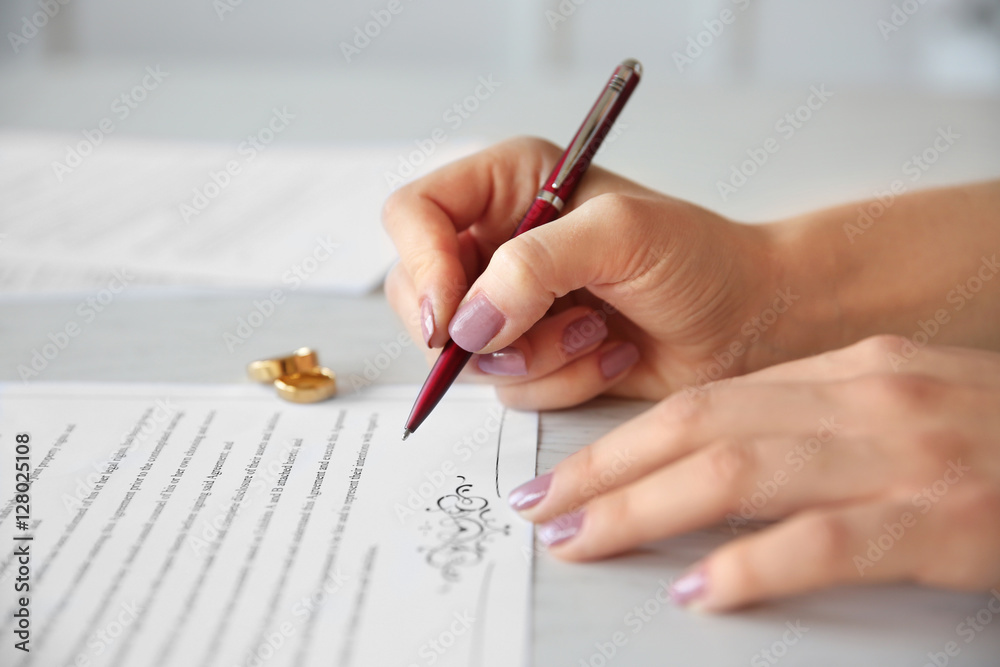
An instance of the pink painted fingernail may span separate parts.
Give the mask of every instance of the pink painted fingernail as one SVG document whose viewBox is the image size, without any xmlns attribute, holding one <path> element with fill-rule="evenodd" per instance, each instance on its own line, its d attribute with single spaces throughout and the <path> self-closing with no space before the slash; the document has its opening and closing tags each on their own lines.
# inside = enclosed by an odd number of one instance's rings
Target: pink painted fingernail
<svg viewBox="0 0 1000 667">
<path fill-rule="evenodd" d="M 633 365 L 638 361 L 640 356 L 638 348 L 632 343 L 624 343 L 602 354 L 599 363 L 601 372 L 606 379 L 611 379 L 622 373 Z"/>
<path fill-rule="evenodd" d="M 609 333 L 605 322 L 594 314 L 590 314 L 573 321 L 564 330 L 562 341 L 563 350 L 566 355 L 571 355 L 598 343 L 606 338 Z"/>
<path fill-rule="evenodd" d="M 489 301 L 485 294 L 480 293 L 460 308 L 452 320 L 449 327 L 449 333 L 453 341 L 460 347 L 471 352 L 478 351 L 491 341 L 502 328 L 506 320 L 504 314 Z"/>
<path fill-rule="evenodd" d="M 580 509 L 563 515 L 541 525 L 538 529 L 538 539 L 547 546 L 553 546 L 564 543 L 576 535 L 581 529 L 584 517 L 584 511 Z"/>
<path fill-rule="evenodd" d="M 687 606 L 705 595 L 707 583 L 707 578 L 705 569 L 703 565 L 699 565 L 674 582 L 670 589 L 670 597 L 673 602 L 681 606 Z"/>
<path fill-rule="evenodd" d="M 517 511 L 528 509 L 538 504 L 546 495 L 551 484 L 552 478 L 552 473 L 546 473 L 535 478 L 519 486 L 510 492 L 508 499 L 510 506 Z"/>
<path fill-rule="evenodd" d="M 515 347 L 507 347 L 490 354 L 477 356 L 477 366 L 482 372 L 494 375 L 513 376 L 522 376 L 527 374 L 526 361 L 523 353 Z"/>
<path fill-rule="evenodd" d="M 430 299 L 425 297 L 421 300 L 420 311 L 420 321 L 423 337 L 429 348 L 430 340 L 435 331 L 434 315 L 432 305 Z"/>
</svg>

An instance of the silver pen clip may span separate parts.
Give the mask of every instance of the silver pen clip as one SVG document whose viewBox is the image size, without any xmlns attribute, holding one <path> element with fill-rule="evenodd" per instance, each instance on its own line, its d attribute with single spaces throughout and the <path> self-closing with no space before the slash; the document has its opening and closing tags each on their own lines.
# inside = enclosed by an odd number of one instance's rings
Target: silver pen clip
<svg viewBox="0 0 1000 667">
<path fill-rule="evenodd" d="M 588 150 L 596 137 L 596 131 L 602 124 L 628 82 L 634 77 L 641 77 L 642 67 L 638 60 L 628 59 L 623 61 L 581 127 L 573 142 L 567 150 L 567 157 L 550 185 L 554 190 L 560 188 L 566 178 L 578 164 L 581 157 L 588 154 Z"/>
</svg>

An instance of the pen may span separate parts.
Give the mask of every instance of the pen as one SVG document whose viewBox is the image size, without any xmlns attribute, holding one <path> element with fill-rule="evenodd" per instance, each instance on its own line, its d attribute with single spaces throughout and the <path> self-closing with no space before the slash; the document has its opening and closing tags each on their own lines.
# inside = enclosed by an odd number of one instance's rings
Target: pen
<svg viewBox="0 0 1000 667">
<path fill-rule="evenodd" d="M 633 59 L 627 59 L 618 66 L 564 153 L 540 188 L 534 200 L 513 233 L 512 238 L 556 219 L 583 176 L 596 152 L 639 81 L 642 71 L 641 64 Z M 431 370 L 416 399 L 404 427 L 403 441 L 416 430 L 442 398 L 473 354 L 461 348 L 449 339 Z"/>
</svg>

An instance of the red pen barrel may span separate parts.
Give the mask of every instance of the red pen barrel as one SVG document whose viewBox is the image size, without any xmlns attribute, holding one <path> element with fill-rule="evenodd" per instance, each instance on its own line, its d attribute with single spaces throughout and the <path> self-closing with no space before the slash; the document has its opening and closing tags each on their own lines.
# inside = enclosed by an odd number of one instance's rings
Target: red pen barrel
<svg viewBox="0 0 1000 667">
<path fill-rule="evenodd" d="M 447 340 L 441 354 L 432 368 L 413 406 L 405 424 L 405 430 L 413 433 L 440 401 L 473 354 L 461 348 L 451 340 Z"/>
<path fill-rule="evenodd" d="M 441 400 L 451 385 L 474 354 L 461 348 L 451 340 L 448 340 L 421 389 L 404 426 L 406 430 L 413 433 Z M 522 219 L 512 236 L 516 236 L 553 220 L 559 215 L 559 210 L 549 202 L 537 197 Z"/>
<path fill-rule="evenodd" d="M 512 238 L 552 221 L 559 216 L 566 200 L 570 198 L 601 144 L 638 82 L 642 71 L 641 64 L 630 58 L 617 67 L 567 149 L 546 180 L 515 230 Z M 419 393 L 405 425 L 403 439 L 416 430 L 442 398 L 473 354 L 461 348 L 449 339 Z"/>
<path fill-rule="evenodd" d="M 553 204 L 546 200 L 541 198 L 536 198 L 513 233 L 512 238 L 552 221 L 559 216 L 560 212 Z"/>
</svg>

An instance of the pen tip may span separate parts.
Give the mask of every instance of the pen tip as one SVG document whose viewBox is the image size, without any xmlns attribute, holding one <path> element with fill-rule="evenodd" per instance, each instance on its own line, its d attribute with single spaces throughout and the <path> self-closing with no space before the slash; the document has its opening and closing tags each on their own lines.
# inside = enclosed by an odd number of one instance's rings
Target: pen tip
<svg viewBox="0 0 1000 667">
<path fill-rule="evenodd" d="M 412 431 L 406 428 L 404 428 L 402 439 L 404 441 L 411 435 Z"/>
</svg>

